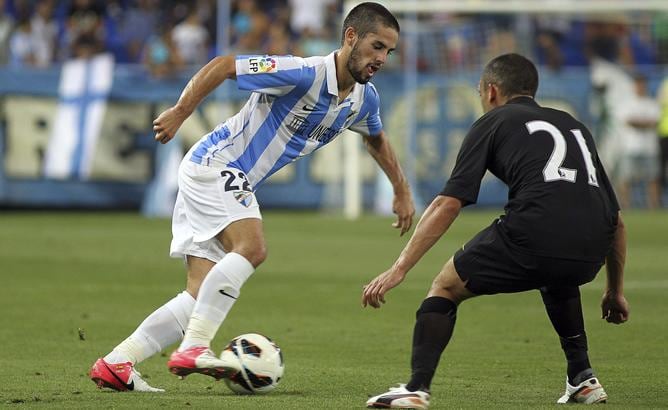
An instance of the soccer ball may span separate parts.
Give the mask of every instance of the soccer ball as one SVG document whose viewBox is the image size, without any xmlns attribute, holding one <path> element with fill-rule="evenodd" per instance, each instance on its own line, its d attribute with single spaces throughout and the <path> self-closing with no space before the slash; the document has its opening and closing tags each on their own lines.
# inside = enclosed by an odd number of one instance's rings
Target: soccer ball
<svg viewBox="0 0 668 410">
<path fill-rule="evenodd" d="M 251 333 L 241 335 L 231 340 L 221 354 L 221 359 L 230 362 L 237 363 L 240 370 L 225 379 L 227 386 L 237 394 L 265 394 L 275 389 L 284 373 L 284 364 L 281 350 L 272 340 L 259 334 Z"/>
</svg>

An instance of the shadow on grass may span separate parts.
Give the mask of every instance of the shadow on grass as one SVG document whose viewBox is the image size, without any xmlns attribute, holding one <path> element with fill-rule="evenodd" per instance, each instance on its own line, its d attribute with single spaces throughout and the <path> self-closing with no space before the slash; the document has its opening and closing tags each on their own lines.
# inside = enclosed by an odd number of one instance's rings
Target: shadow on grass
<svg viewBox="0 0 668 410">
<path fill-rule="evenodd" d="M 233 393 L 226 388 L 221 391 L 212 388 L 203 390 L 163 392 L 138 392 L 134 394 L 130 392 L 120 392 L 107 389 L 101 390 L 96 390 L 85 393 L 89 395 L 92 394 L 119 395 L 124 396 L 130 395 L 160 397 L 168 398 L 177 395 L 181 396 L 186 394 L 195 396 L 199 398 L 206 397 L 224 397 L 247 398 L 252 400 L 259 398 L 263 399 L 274 397 L 289 397 L 306 396 L 305 392 L 297 390 L 288 390 L 280 389 L 267 394 L 251 394 L 245 395 Z M 32 401 L 32 398 L 28 399 L 20 399 L 18 400 Z M 75 392 L 71 394 L 83 394 L 80 392 Z"/>
<path fill-rule="evenodd" d="M 217 395 L 219 396 L 234 397 L 246 397 L 252 399 L 259 398 L 278 397 L 303 396 L 306 394 L 302 391 L 294 390 L 284 390 L 279 388 L 275 391 L 270 392 L 272 393 L 266 394 L 244 395 L 239 395 L 232 392 L 226 391 L 223 392 Z"/>
</svg>

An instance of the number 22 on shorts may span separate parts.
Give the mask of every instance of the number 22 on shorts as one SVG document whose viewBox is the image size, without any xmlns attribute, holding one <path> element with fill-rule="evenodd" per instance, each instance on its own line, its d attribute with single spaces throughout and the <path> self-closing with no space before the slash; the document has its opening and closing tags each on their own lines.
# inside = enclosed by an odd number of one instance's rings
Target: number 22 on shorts
<svg viewBox="0 0 668 410">
<path fill-rule="evenodd" d="M 222 170 L 221 173 L 221 177 L 226 178 L 224 189 L 226 192 L 231 191 L 250 191 L 252 190 L 246 176 L 243 172 L 239 171 L 235 173 L 229 170 Z"/>
</svg>

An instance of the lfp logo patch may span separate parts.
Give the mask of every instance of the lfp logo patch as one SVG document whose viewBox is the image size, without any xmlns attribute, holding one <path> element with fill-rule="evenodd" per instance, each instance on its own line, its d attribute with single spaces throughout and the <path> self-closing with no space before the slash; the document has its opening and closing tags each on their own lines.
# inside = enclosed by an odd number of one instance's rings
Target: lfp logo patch
<svg viewBox="0 0 668 410">
<path fill-rule="evenodd" d="M 248 208 L 252 203 L 253 197 L 252 192 L 246 191 L 235 191 L 233 194 L 236 200 L 242 205 Z"/>
<path fill-rule="evenodd" d="M 252 74 L 267 73 L 271 73 L 277 71 L 277 60 L 269 56 L 265 56 L 263 57 L 253 57 L 249 58 L 249 69 Z"/>
</svg>

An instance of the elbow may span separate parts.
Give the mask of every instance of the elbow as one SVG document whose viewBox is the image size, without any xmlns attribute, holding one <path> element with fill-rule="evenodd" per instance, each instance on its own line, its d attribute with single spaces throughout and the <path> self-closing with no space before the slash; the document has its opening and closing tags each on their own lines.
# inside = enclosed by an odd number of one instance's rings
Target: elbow
<svg viewBox="0 0 668 410">
<path fill-rule="evenodd" d="M 380 151 L 380 148 L 383 143 L 385 143 L 385 139 L 382 131 L 381 134 L 377 136 L 363 136 L 363 140 L 365 148 L 369 153 L 373 154 Z"/>
<path fill-rule="evenodd" d="M 620 235 L 625 235 L 625 224 L 622 217 L 621 212 L 622 211 L 619 211 L 617 217 L 617 222 L 615 230 L 615 237 L 619 239 Z"/>
<path fill-rule="evenodd" d="M 462 202 L 458 199 L 453 197 L 447 196 L 439 195 L 435 200 L 437 206 L 441 213 L 447 214 L 454 218 L 458 216 L 462 207 Z"/>
<path fill-rule="evenodd" d="M 606 256 L 607 262 L 618 260 L 620 258 L 625 254 L 626 248 L 626 238 L 625 225 L 621 216 L 621 211 L 618 215 L 617 222 L 611 246 Z"/>
<path fill-rule="evenodd" d="M 625 229 L 625 225 L 622 218 L 621 211 L 618 212 L 617 221 L 617 228 L 615 228 L 619 230 L 623 230 Z"/>
<path fill-rule="evenodd" d="M 461 203 L 458 199 L 452 198 L 447 202 L 446 209 L 447 213 L 453 217 L 454 219 L 458 216 L 460 212 L 462 207 Z"/>
<path fill-rule="evenodd" d="M 236 79 L 236 60 L 235 56 L 229 55 L 223 56 L 217 56 L 212 59 L 209 64 L 212 64 L 216 69 L 222 76 L 225 80 L 230 79 Z"/>
</svg>

